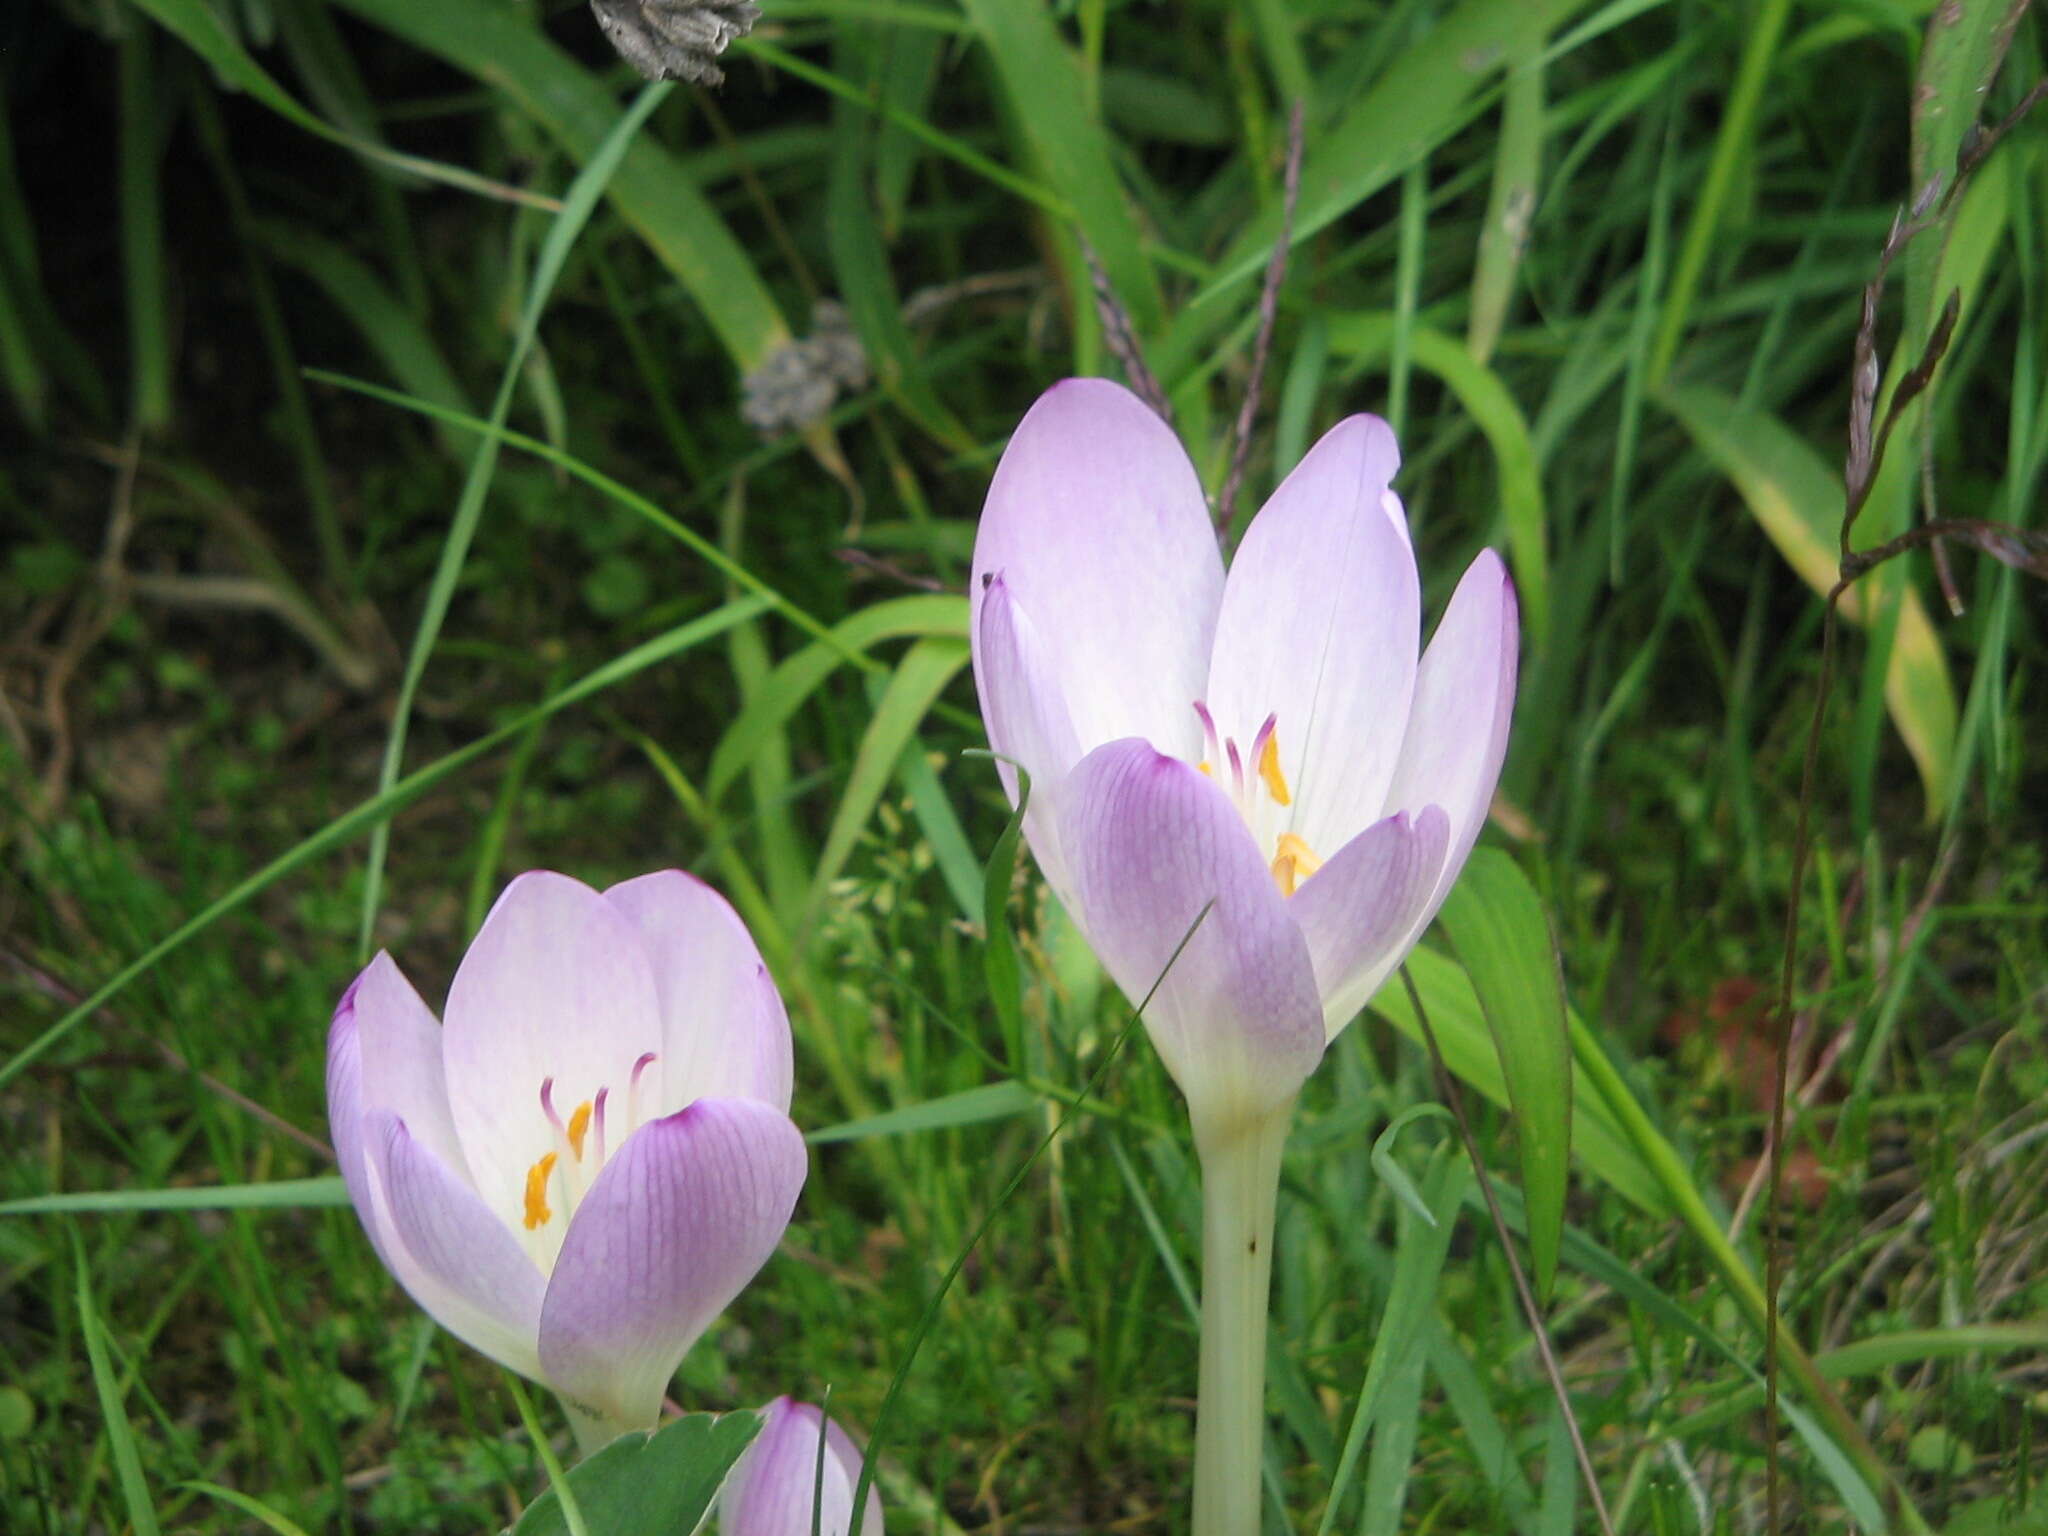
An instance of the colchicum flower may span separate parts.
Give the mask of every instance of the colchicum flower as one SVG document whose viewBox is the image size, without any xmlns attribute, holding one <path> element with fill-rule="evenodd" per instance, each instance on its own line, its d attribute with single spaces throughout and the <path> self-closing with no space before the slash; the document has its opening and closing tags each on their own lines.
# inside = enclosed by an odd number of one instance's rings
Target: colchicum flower
<svg viewBox="0 0 2048 1536">
<path fill-rule="evenodd" d="M 1400 460 L 1392 432 L 1377 418 L 1354 415 L 1323 436 L 1248 527 L 1227 578 L 1194 469 L 1173 433 L 1131 393 L 1108 381 L 1076 378 L 1047 390 L 1020 424 L 994 475 L 975 544 L 971 592 L 973 663 L 991 747 L 1030 773 L 1026 836 L 1044 874 L 1129 998 L 1144 998 L 1206 903 L 1216 903 L 1152 998 L 1145 1024 L 1197 1118 L 1252 1116 L 1293 1097 L 1332 1039 L 1399 963 L 1439 908 L 1483 825 L 1502 762 L 1516 674 L 1517 606 L 1499 557 L 1483 551 L 1463 576 L 1429 650 L 1418 659 L 1420 588 L 1401 501 L 1387 488 Z"/>
<path fill-rule="evenodd" d="M 764 1426 L 725 1481 L 719 1497 L 719 1536 L 813 1536 L 814 1492 L 817 1496 L 815 1529 L 819 1536 L 849 1536 L 863 1455 L 844 1431 L 816 1408 L 784 1396 L 763 1408 Z M 870 1484 L 861 1527 L 862 1536 L 884 1536 L 880 1495 Z M 820 1436 L 825 1440 L 820 1468 Z"/>
<path fill-rule="evenodd" d="M 1044 393 L 1019 426 L 997 467 L 976 539 L 970 590 L 974 670 L 991 747 L 1030 774 L 1025 834 L 1044 875 L 1129 1000 L 1145 1006 L 1146 1030 L 1187 1100 L 1204 1182 L 1203 1311 L 1193 1510 L 1195 1536 L 1240 1536 L 1257 1530 L 1266 1307 L 1280 1160 L 1296 1095 L 1333 1038 L 1407 954 L 1440 907 L 1483 825 L 1503 759 L 1516 677 L 1517 619 L 1513 591 L 1498 556 L 1482 551 L 1462 577 L 1428 650 L 1418 657 L 1421 592 L 1403 506 L 1388 487 L 1400 460 L 1391 429 L 1369 415 L 1343 420 L 1311 449 L 1248 526 L 1227 577 L 1194 468 L 1171 430 L 1126 389 L 1102 380 L 1069 380 Z M 1015 771 L 1001 769 L 1014 803 Z"/>
<path fill-rule="evenodd" d="M 724 898 L 688 875 L 668 870 L 598 891 L 564 875 L 534 871 L 510 883 L 461 961 L 441 1025 L 387 954 L 380 952 L 343 995 L 330 1030 L 326 1091 L 336 1151 L 353 1203 L 380 1258 L 417 1302 L 453 1335 L 565 1398 L 585 1447 L 656 1422 L 666 1385 L 688 1349 L 776 1249 L 806 1175 L 806 1147 L 788 1116 L 793 1062 L 786 1011 L 749 935 Z"/>
</svg>

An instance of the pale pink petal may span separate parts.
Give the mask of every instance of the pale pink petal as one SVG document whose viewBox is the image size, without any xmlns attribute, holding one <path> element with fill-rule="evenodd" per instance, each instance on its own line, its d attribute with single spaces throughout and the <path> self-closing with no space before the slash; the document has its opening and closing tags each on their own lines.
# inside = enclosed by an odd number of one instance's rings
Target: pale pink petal
<svg viewBox="0 0 2048 1536">
<path fill-rule="evenodd" d="M 1082 761 L 1061 791 L 1061 843 L 1075 875 L 1080 927 L 1134 1006 L 1153 993 L 1143 1019 L 1160 1055 L 1183 1091 L 1199 1123 L 1265 1113 L 1290 1100 L 1321 1059 L 1326 1039 L 1309 951 L 1264 860 L 1225 794 L 1193 768 L 1137 739 L 1101 746 Z"/>
<path fill-rule="evenodd" d="M 563 1120 L 603 1089 L 622 1095 L 642 1055 L 660 1056 L 665 1044 L 653 969 L 640 933 L 619 909 L 589 887 L 567 876 L 536 870 L 512 881 L 482 924 L 452 982 L 442 1036 L 451 1113 L 478 1190 L 507 1224 L 521 1220 L 527 1171 L 540 1158 L 559 1149 L 559 1136 L 541 1107 L 542 1084 L 552 1081 L 551 1100 Z M 659 1059 L 642 1074 L 644 1103 L 662 1102 L 663 1067 Z"/>
<path fill-rule="evenodd" d="M 1486 549 L 1468 567 L 1420 664 L 1410 722 L 1386 805 L 1390 812 L 1440 804 L 1449 818 L 1448 854 L 1431 894 L 1414 921 L 1407 943 L 1412 944 L 1440 907 L 1486 821 L 1506 749 L 1517 676 L 1518 616 L 1513 586 L 1498 555 Z"/>
<path fill-rule="evenodd" d="M 365 1163 L 370 1197 L 390 1243 L 385 1262 L 413 1298 L 451 1334 L 522 1375 L 540 1377 L 536 1344 L 544 1290 L 544 1278 L 512 1234 L 485 1205 L 467 1181 L 411 1135 L 400 1117 L 375 1111 L 363 1117 Z"/>
<path fill-rule="evenodd" d="M 340 1002 L 330 1027 L 325 1081 L 330 1131 L 336 1158 L 351 1200 L 371 1245 L 388 1269 L 394 1268 L 391 1238 L 368 1172 L 361 1088 L 362 1071 L 358 1030 L 353 1009 L 353 983 Z"/>
<path fill-rule="evenodd" d="M 1291 897 L 1288 908 L 1306 939 L 1323 1001 L 1326 1031 L 1333 1038 L 1408 953 L 1417 919 L 1433 892 L 1444 861 L 1449 833 L 1448 818 L 1433 804 L 1416 813 L 1401 812 L 1366 829 L 1329 859 Z"/>
<path fill-rule="evenodd" d="M 586 1412 L 625 1427 L 652 1426 L 669 1380 L 689 1348 L 775 1251 L 804 1180 L 807 1162 L 802 1136 L 784 1114 L 754 1099 L 701 1099 L 683 1111 L 642 1126 L 612 1155 L 573 1215 L 547 1288 L 540 1321 L 540 1358 L 549 1382 Z"/>
<path fill-rule="evenodd" d="M 604 895 L 641 932 L 651 961 L 663 1023 L 663 1099 L 653 1114 L 672 1112 L 699 1097 L 745 1097 L 759 1100 L 787 1112 L 792 1087 L 792 1041 L 787 1012 L 750 933 L 726 899 L 692 874 L 667 869 L 612 886 Z"/>
<path fill-rule="evenodd" d="M 764 1426 L 720 1491 L 719 1536 L 811 1536 L 815 1524 L 819 1536 L 846 1536 L 852 1527 L 853 1498 L 861 1466 L 861 1453 L 835 1422 L 822 1419 L 818 1408 L 782 1397 L 763 1408 Z M 878 1491 L 870 1484 L 861 1536 L 883 1536 L 883 1513 Z"/>
<path fill-rule="evenodd" d="M 352 984 L 347 997 L 357 1026 L 362 1056 L 361 1099 L 366 1110 L 386 1110 L 404 1119 L 411 1134 L 453 1171 L 468 1176 L 468 1165 L 451 1117 L 443 1066 L 441 1025 L 387 952 L 380 951 Z"/>
<path fill-rule="evenodd" d="M 1058 680 L 1049 662 L 1043 640 L 1028 617 L 1016 608 L 1004 577 L 992 577 L 982 596 L 978 619 L 977 682 L 991 750 L 999 755 L 996 770 L 1014 806 L 1018 797 L 1017 775 L 1007 758 L 1022 766 L 1031 781 L 1031 800 L 1026 812 L 1025 837 L 1045 876 L 1063 903 L 1072 904 L 1071 883 L 1058 847 L 1056 819 L 1050 808 L 1058 785 L 1082 755 Z"/>
<path fill-rule="evenodd" d="M 978 530 L 969 586 L 976 675 L 987 697 L 980 617 L 986 581 L 999 576 L 1044 643 L 1045 671 L 1063 701 L 1081 750 L 1135 734 L 1175 752 L 1193 751 L 1199 740 L 1190 704 L 1202 694 L 1224 573 L 1198 478 L 1182 446 L 1169 428 L 1130 392 L 1106 380 L 1072 378 L 1046 391 L 1019 424 L 995 472 Z"/>
<path fill-rule="evenodd" d="M 1207 698 L 1219 735 L 1237 741 L 1250 769 L 1256 736 L 1269 716 L 1291 805 L 1268 804 L 1253 824 L 1262 846 L 1291 830 L 1323 858 L 1380 818 L 1410 711 L 1420 630 L 1419 586 L 1413 554 L 1385 504 L 1388 481 L 1399 463 L 1392 432 L 1377 418 L 1355 415 L 1326 434 L 1279 487 L 1251 524 L 1232 563 L 1216 631 Z"/>
</svg>

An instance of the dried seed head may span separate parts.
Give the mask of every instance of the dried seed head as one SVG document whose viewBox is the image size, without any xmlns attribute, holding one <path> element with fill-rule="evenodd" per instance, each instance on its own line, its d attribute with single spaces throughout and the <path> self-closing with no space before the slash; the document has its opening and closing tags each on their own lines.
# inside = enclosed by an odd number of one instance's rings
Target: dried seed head
<svg viewBox="0 0 2048 1536">
<path fill-rule="evenodd" d="M 724 76 L 715 61 L 735 38 L 746 36 L 760 16 L 759 6 L 744 0 L 591 0 L 591 8 L 602 30 L 623 58 L 649 79 L 682 79 L 709 86 L 721 83 Z"/>
<path fill-rule="evenodd" d="M 783 344 L 743 380 L 742 418 L 765 436 L 785 430 L 801 430 L 824 418 L 842 391 L 864 388 L 869 376 L 868 358 L 843 306 L 822 298 L 813 305 L 811 335 Z"/>
</svg>

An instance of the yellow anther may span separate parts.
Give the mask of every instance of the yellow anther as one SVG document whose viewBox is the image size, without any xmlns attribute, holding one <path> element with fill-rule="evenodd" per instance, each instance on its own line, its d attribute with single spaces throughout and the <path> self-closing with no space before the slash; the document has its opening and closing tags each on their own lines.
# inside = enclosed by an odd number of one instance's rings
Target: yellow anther
<svg viewBox="0 0 2048 1536">
<path fill-rule="evenodd" d="M 524 1225 L 528 1231 L 536 1230 L 550 1220 L 553 1214 L 546 1200 L 546 1186 L 558 1156 L 552 1152 L 542 1156 L 527 1172 L 524 1196 Z"/>
<path fill-rule="evenodd" d="M 1213 777 L 1213 769 L 1211 765 L 1206 759 L 1197 764 L 1198 772 L 1207 777 Z"/>
<path fill-rule="evenodd" d="M 1291 805 L 1291 792 L 1280 766 L 1276 732 L 1267 735 L 1258 761 L 1258 771 L 1274 800 L 1280 806 Z"/>
<path fill-rule="evenodd" d="M 579 1162 L 583 1159 L 584 1143 L 592 1115 L 592 1105 L 590 1101 L 584 1101 L 576 1107 L 571 1116 L 565 1133 L 574 1156 Z"/>
<path fill-rule="evenodd" d="M 1271 864 L 1270 870 L 1283 895 L 1292 896 L 1300 884 L 1322 868 L 1322 862 L 1299 835 L 1289 832 L 1281 835 L 1278 841 L 1276 855 Z"/>
</svg>

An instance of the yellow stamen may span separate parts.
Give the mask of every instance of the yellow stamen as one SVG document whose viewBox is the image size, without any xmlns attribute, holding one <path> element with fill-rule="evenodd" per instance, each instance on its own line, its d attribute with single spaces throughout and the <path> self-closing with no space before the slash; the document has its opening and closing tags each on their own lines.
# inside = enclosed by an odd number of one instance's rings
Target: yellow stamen
<svg viewBox="0 0 2048 1536">
<path fill-rule="evenodd" d="M 1291 792 L 1280 766 L 1277 744 L 1277 732 L 1267 736 L 1259 757 L 1258 770 L 1275 802 L 1282 807 L 1291 804 Z"/>
<path fill-rule="evenodd" d="M 1204 760 L 1197 764 L 1198 772 L 1207 777 L 1213 777 L 1213 769 L 1211 765 L 1208 761 Z"/>
<path fill-rule="evenodd" d="M 590 1101 L 585 1101 L 576 1107 L 571 1116 L 565 1133 L 574 1156 L 579 1163 L 583 1157 L 584 1142 L 592 1115 L 592 1105 Z"/>
<path fill-rule="evenodd" d="M 528 1231 L 536 1230 L 550 1220 L 553 1214 L 546 1201 L 546 1185 L 557 1159 L 556 1153 L 547 1153 L 528 1170 L 524 1195 L 524 1226 Z"/>
<path fill-rule="evenodd" d="M 1283 895 L 1292 896 L 1300 884 L 1322 868 L 1322 862 L 1298 834 L 1288 832 L 1280 836 L 1270 870 Z"/>
</svg>

